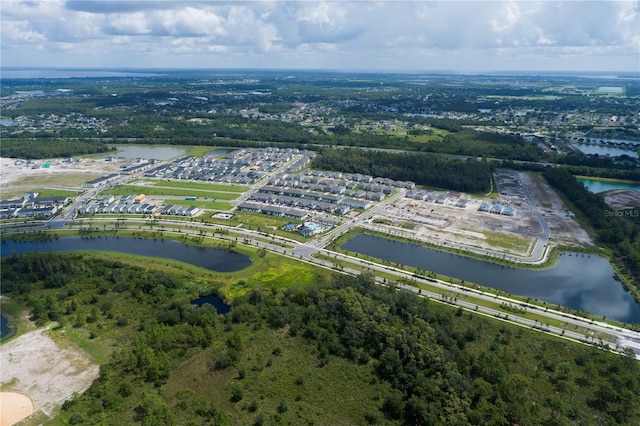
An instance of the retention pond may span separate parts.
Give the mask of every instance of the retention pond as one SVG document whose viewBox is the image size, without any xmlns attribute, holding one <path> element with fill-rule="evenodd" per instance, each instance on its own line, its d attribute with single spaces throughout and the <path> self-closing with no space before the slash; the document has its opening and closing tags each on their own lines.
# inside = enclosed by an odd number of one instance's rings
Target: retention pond
<svg viewBox="0 0 640 426">
<path fill-rule="evenodd" d="M 586 312 L 590 314 L 610 318 L 629 323 L 640 323 L 640 307 L 629 292 L 625 291 L 620 282 L 615 279 L 615 272 L 606 259 L 595 255 L 565 252 L 561 252 L 555 265 L 545 269 L 521 269 L 470 258 L 423 247 L 418 245 L 360 233 L 342 245 L 342 249 L 385 260 L 422 269 L 488 287 L 505 291 L 515 295 L 536 299 Z"/>
</svg>

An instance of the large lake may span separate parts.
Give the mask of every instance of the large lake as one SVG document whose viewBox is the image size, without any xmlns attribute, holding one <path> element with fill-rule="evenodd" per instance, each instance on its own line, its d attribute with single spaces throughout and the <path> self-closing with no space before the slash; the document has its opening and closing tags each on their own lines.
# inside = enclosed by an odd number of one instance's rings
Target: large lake
<svg viewBox="0 0 640 426">
<path fill-rule="evenodd" d="M 5 240 L 0 246 L 2 256 L 6 256 L 12 253 L 23 254 L 29 252 L 84 251 L 109 251 L 162 258 L 172 259 L 219 272 L 231 272 L 240 270 L 250 265 L 251 260 L 247 255 L 231 252 L 225 250 L 197 247 L 170 240 L 137 239 L 128 237 L 94 237 L 90 238 L 68 237 L 55 240 L 20 242 Z"/>
<path fill-rule="evenodd" d="M 360 233 L 342 245 L 343 249 L 410 266 L 475 283 L 484 286 L 499 289 L 517 295 L 533 298 L 587 312 L 594 315 L 615 319 L 629 323 L 640 323 L 640 306 L 635 301 L 632 295 L 624 290 L 620 282 L 614 279 L 614 271 L 606 259 L 593 255 L 570 253 L 561 253 L 556 264 L 552 268 L 537 270 L 518 269 L 422 247 L 418 245 Z"/>
<path fill-rule="evenodd" d="M 640 192 L 640 184 L 634 184 L 611 182 L 592 180 L 586 179 L 576 178 L 576 180 L 584 185 L 590 192 L 596 193 L 607 192 L 605 191 L 624 189 L 628 190 L 632 190 Z"/>
</svg>

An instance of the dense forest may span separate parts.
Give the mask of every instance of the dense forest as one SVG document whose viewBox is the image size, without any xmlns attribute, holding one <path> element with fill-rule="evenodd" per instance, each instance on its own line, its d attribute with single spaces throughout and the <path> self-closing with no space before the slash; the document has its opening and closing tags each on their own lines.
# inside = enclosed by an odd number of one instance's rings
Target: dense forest
<svg viewBox="0 0 640 426">
<path fill-rule="evenodd" d="M 312 167 L 325 170 L 367 174 L 376 177 L 387 177 L 395 180 L 412 181 L 419 185 L 424 185 L 451 190 L 475 193 L 490 191 L 491 165 L 486 162 L 473 159 L 464 161 L 439 156 L 420 153 L 397 153 L 356 149 L 322 149 L 312 162 Z"/>
<path fill-rule="evenodd" d="M 543 174 L 546 180 L 557 190 L 566 196 L 571 203 L 582 213 L 596 231 L 598 241 L 611 249 L 615 255 L 628 269 L 636 287 L 640 289 L 640 237 L 640 213 L 639 209 L 615 210 L 608 206 L 602 197 L 589 191 L 567 170 L 563 168 L 546 168 Z"/>
<path fill-rule="evenodd" d="M 65 158 L 69 158 L 74 156 L 107 152 L 110 150 L 115 150 L 102 141 L 92 140 L 54 138 L 50 139 L 4 139 L 0 147 L 0 156 L 7 158 L 36 159 Z"/>
<path fill-rule="evenodd" d="M 215 424 L 409 424 L 413 425 L 480 424 L 504 425 L 637 424 L 640 420 L 640 364 L 631 356 L 614 355 L 596 347 L 574 344 L 424 299 L 414 294 L 375 284 L 367 274 L 357 277 L 340 275 L 308 287 L 291 287 L 279 293 L 258 288 L 234 301 L 230 313 L 219 316 L 210 304 L 198 308 L 189 303 L 197 286 L 192 281 L 166 273 L 76 254 L 34 254 L 12 255 L 2 260 L 3 293 L 31 308 L 32 318 L 42 325 L 53 320 L 64 326 L 87 331 L 88 340 L 113 342 L 113 353 L 90 388 L 64 404 L 58 418 L 66 424 L 143 424 L 148 425 Z"/>
</svg>

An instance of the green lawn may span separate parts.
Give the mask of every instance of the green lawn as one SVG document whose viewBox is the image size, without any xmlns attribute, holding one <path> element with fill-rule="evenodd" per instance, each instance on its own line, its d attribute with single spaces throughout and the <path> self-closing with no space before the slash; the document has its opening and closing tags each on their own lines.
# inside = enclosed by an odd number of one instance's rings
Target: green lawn
<svg viewBox="0 0 640 426">
<path fill-rule="evenodd" d="M 161 180 L 136 180 L 131 184 L 136 185 L 143 182 L 146 185 L 152 185 L 155 187 L 178 188 L 187 189 L 193 189 L 211 191 L 231 192 L 236 193 L 242 193 L 248 191 L 249 187 L 238 185 L 228 185 L 212 183 L 196 182 L 181 180 L 177 181 Z"/>
<path fill-rule="evenodd" d="M 193 205 L 201 209 L 216 210 L 230 210 L 233 206 L 232 204 L 224 202 L 214 201 L 204 201 L 199 199 L 197 200 L 164 200 L 163 203 L 166 204 L 180 205 L 189 206 Z"/>
<path fill-rule="evenodd" d="M 146 186 L 123 185 L 103 192 L 103 195 L 134 195 L 142 193 L 146 195 L 155 196 L 175 196 L 186 197 L 190 196 L 201 197 L 207 199 L 232 200 L 236 199 L 239 194 L 235 193 L 210 191 L 175 188 L 161 188 Z"/>
</svg>

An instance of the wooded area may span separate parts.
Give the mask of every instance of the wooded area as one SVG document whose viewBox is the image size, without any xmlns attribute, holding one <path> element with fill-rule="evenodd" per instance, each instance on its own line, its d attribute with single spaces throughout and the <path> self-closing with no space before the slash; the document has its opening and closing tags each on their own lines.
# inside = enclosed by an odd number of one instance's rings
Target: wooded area
<svg viewBox="0 0 640 426">
<path fill-rule="evenodd" d="M 366 174 L 375 177 L 385 177 L 402 181 L 412 181 L 419 185 L 425 185 L 440 188 L 473 193 L 484 192 L 490 190 L 491 167 L 489 163 L 472 159 L 464 161 L 434 155 L 414 153 L 395 153 L 357 149 L 322 149 L 313 161 L 312 167 L 324 170 Z"/>
<path fill-rule="evenodd" d="M 635 424 L 640 422 L 640 367 L 633 357 L 615 355 L 598 348 L 565 342 L 545 335 L 423 299 L 414 294 L 375 284 L 370 276 L 354 277 L 339 275 L 325 283 L 304 287 L 293 286 L 282 292 L 265 291 L 257 287 L 245 297 L 235 300 L 230 313 L 221 316 L 209 305 L 198 308 L 190 304 L 194 286 L 190 280 L 81 254 L 36 254 L 12 255 L 2 260 L 3 293 L 30 306 L 32 318 L 41 323 L 51 321 L 87 331 L 88 340 L 109 340 L 116 344 L 110 361 L 101 367 L 101 376 L 85 393 L 64 404 L 59 420 L 72 424 L 216 424 L 329 423 L 410 424 L 415 425 L 448 424 L 541 425 L 560 424 Z M 359 389 L 345 389 L 351 384 L 344 377 L 352 377 Z"/>
<path fill-rule="evenodd" d="M 75 156 L 107 152 L 111 150 L 115 151 L 115 148 L 110 148 L 105 142 L 97 140 L 69 139 L 60 138 L 44 139 L 19 139 L 3 138 L 0 148 L 0 156 L 8 158 L 33 159 L 69 158 Z"/>
</svg>

